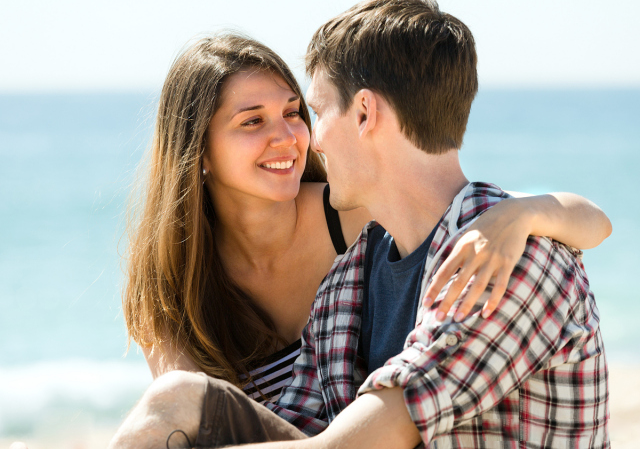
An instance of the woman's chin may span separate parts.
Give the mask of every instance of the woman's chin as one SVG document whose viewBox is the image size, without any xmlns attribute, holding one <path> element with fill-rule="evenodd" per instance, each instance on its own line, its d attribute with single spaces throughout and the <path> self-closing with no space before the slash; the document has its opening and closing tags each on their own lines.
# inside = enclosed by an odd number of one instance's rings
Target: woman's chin
<svg viewBox="0 0 640 449">
<path fill-rule="evenodd" d="M 291 178 L 287 180 L 282 179 L 277 182 L 269 182 L 265 185 L 265 189 L 263 192 L 266 196 L 275 201 L 281 202 L 293 200 L 297 197 L 300 189 L 300 178 L 296 176 L 295 180 Z"/>
<path fill-rule="evenodd" d="M 300 185 L 299 182 L 296 186 L 292 186 L 285 189 L 278 189 L 278 191 L 274 191 L 272 196 L 270 195 L 273 200 L 279 202 L 285 202 L 293 200 L 297 197 L 300 189 Z"/>
</svg>

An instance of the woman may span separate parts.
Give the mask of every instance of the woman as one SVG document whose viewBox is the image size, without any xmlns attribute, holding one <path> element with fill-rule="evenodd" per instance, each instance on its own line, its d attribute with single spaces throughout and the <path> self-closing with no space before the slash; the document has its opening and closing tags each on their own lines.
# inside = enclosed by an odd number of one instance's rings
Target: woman
<svg viewBox="0 0 640 449">
<path fill-rule="evenodd" d="M 337 213 L 326 203 L 326 175 L 320 157 L 309 150 L 310 119 L 302 93 L 286 64 L 273 51 L 250 39 L 232 34 L 198 40 L 174 62 L 162 91 L 144 198 L 131 227 L 127 285 L 122 304 L 130 337 L 142 347 L 154 377 L 173 369 L 201 371 L 243 387 L 253 398 L 274 399 L 288 379 L 316 289 L 336 258 L 354 240 L 370 217 L 365 209 Z M 510 274 L 530 233 L 548 235 L 573 246 L 586 248 L 597 245 L 610 233 L 608 220 L 597 207 L 578 197 L 564 193 L 556 198 L 548 196 L 504 201 L 484 215 L 458 245 L 443 272 L 452 272 L 464 265 L 458 292 L 473 273 Z M 482 276 L 487 279 L 467 295 L 462 309 L 468 311 L 491 276 Z M 486 307 L 489 311 L 496 306 L 501 294 L 497 288 Z M 443 303 L 445 313 L 457 294 Z"/>
</svg>

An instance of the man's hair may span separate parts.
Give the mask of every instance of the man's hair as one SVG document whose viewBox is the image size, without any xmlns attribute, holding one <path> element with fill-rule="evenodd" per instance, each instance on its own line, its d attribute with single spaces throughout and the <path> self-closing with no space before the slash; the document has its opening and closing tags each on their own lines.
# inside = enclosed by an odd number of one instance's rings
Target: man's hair
<svg viewBox="0 0 640 449">
<path fill-rule="evenodd" d="M 478 88 L 476 65 L 477 59 L 473 37 L 469 29 L 458 19 L 440 11 L 436 2 L 427 0 L 373 0 L 360 3 L 320 27 L 313 36 L 306 53 L 306 71 L 311 78 L 319 70 L 325 73 L 337 89 L 340 100 L 340 109 L 343 114 L 347 112 L 357 91 L 364 88 L 372 90 L 385 98 L 396 112 L 402 132 L 417 147 L 431 154 L 440 154 L 452 149 L 461 147 L 472 102 Z"/>
</svg>

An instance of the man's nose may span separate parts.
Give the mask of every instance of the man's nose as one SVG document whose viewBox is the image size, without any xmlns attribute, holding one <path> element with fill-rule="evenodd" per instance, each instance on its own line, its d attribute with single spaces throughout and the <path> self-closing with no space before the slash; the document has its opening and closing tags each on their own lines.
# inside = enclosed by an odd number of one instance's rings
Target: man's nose
<svg viewBox="0 0 640 449">
<path fill-rule="evenodd" d="M 289 124 L 283 119 L 275 123 L 272 137 L 270 142 L 270 146 L 275 147 L 284 147 L 288 148 L 296 144 L 297 140 L 295 135 L 292 130 Z"/>
<path fill-rule="evenodd" d="M 317 141 L 315 129 L 313 129 L 311 134 L 310 141 L 310 146 L 312 150 L 313 151 L 317 153 L 323 153 Z"/>
</svg>

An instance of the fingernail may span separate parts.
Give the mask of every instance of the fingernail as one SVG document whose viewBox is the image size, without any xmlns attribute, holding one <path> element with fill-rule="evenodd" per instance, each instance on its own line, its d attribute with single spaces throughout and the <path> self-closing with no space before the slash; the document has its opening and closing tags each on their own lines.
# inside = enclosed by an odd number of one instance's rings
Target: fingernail
<svg viewBox="0 0 640 449">
<path fill-rule="evenodd" d="M 432 302 L 432 298 L 430 297 L 426 297 L 424 303 L 426 307 L 430 306 Z"/>
<path fill-rule="evenodd" d="M 436 317 L 437 321 L 441 321 L 440 322 L 444 320 L 445 316 L 444 312 L 440 311 L 438 311 L 436 315 Z"/>
<path fill-rule="evenodd" d="M 488 309 L 484 309 L 486 310 L 483 310 L 482 315 L 483 318 L 487 318 L 492 312 L 492 311 Z"/>
<path fill-rule="evenodd" d="M 460 312 L 459 312 L 455 315 L 454 319 L 456 322 L 460 322 L 464 318 L 464 314 Z"/>
</svg>

